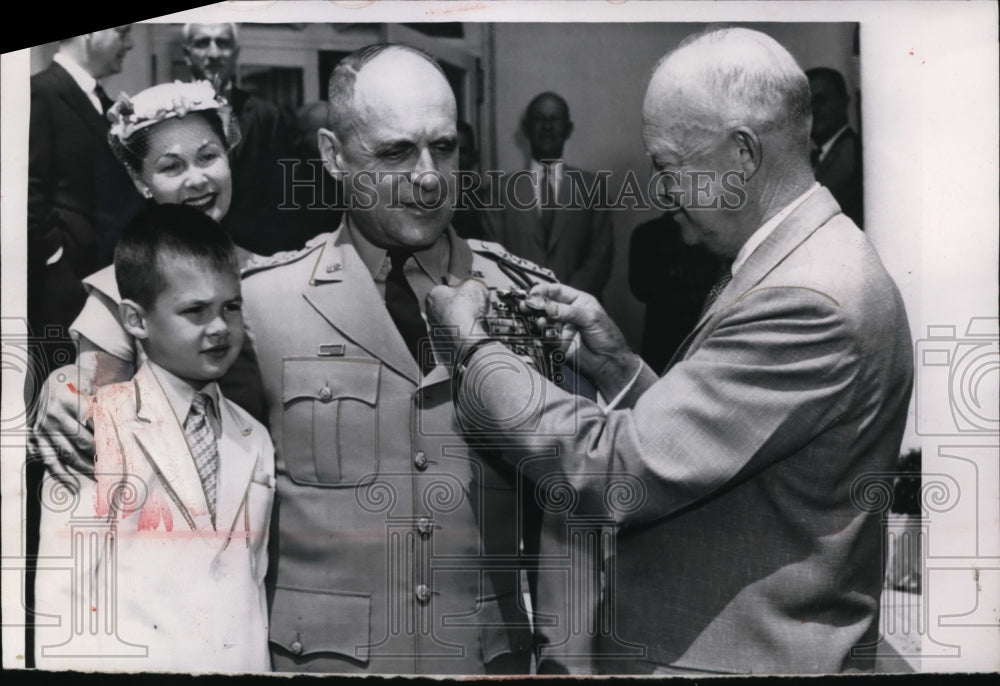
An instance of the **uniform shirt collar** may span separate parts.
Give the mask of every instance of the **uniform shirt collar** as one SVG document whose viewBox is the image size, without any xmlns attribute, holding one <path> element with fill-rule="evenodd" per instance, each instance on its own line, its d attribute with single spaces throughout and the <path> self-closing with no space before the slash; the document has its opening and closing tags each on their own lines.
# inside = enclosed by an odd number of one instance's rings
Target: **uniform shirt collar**
<svg viewBox="0 0 1000 686">
<path fill-rule="evenodd" d="M 84 93 L 96 106 L 100 113 L 102 109 L 94 91 L 99 82 L 68 54 L 58 52 L 53 56 L 53 61 L 61 66 L 65 70 Z"/>
<path fill-rule="evenodd" d="M 354 225 L 348 217 L 344 222 L 344 229 L 341 233 L 342 241 L 352 245 L 376 282 L 384 282 L 391 267 L 387 250 L 371 243 Z M 451 254 L 450 243 L 450 231 L 443 233 L 440 239 L 428 248 L 413 252 L 416 264 L 433 282 L 438 284 L 447 282 Z"/>
<path fill-rule="evenodd" d="M 778 226 L 808 198 L 821 187 L 818 182 L 814 182 L 806 191 L 792 201 L 758 228 L 743 245 L 734 260 L 730 271 L 734 276 L 749 257 L 771 234 Z"/>
<path fill-rule="evenodd" d="M 196 392 L 206 393 L 212 399 L 212 424 L 217 436 L 220 419 L 219 411 L 220 393 L 217 382 L 211 381 L 198 391 L 191 384 L 151 361 L 147 359 L 146 363 L 159 383 L 170 406 L 182 427 L 187 417 Z"/>
</svg>

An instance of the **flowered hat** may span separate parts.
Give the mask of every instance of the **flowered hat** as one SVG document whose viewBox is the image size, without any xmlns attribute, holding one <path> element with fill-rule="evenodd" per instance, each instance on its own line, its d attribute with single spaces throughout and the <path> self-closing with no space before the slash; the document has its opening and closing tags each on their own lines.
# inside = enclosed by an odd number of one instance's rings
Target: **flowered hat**
<svg viewBox="0 0 1000 686">
<path fill-rule="evenodd" d="M 138 133 L 162 121 L 173 118 L 181 118 L 192 112 L 211 112 L 220 120 L 225 138 L 224 143 L 228 151 L 239 143 L 240 134 L 229 103 L 217 93 L 209 81 L 184 82 L 176 81 L 150 87 L 131 97 L 124 93 L 120 94 L 117 101 L 109 110 L 107 116 L 112 123 L 108 135 L 112 148 L 123 162 L 134 169 L 136 160 L 131 143 Z"/>
</svg>

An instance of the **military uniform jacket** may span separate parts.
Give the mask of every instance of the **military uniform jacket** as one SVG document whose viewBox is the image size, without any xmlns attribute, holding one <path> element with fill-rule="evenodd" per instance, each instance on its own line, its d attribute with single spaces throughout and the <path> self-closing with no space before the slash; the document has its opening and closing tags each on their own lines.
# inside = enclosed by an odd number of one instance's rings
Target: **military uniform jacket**
<svg viewBox="0 0 1000 686">
<path fill-rule="evenodd" d="M 245 313 L 260 369 L 276 455 L 277 499 L 270 639 L 274 669 L 300 671 L 446 674 L 529 671 L 531 633 L 518 585 L 518 528 L 516 479 L 481 460 L 456 432 L 449 365 L 438 365 L 424 379 L 391 318 L 372 276 L 342 228 L 312 240 L 303 251 L 265 258 L 244 272 Z M 462 240 L 449 230 L 451 249 L 446 279 L 453 285 L 470 276 L 482 277 L 491 287 L 512 285 L 499 266 L 521 263 L 494 244 Z M 551 273 L 533 267 L 548 281 Z"/>
</svg>

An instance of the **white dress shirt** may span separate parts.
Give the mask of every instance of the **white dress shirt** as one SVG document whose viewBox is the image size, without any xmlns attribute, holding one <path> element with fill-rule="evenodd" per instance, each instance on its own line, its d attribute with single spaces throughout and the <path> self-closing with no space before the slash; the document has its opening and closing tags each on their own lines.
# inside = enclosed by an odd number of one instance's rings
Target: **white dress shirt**
<svg viewBox="0 0 1000 686">
<path fill-rule="evenodd" d="M 57 53 L 53 58 L 53 62 L 57 63 L 66 70 L 88 98 L 94 106 L 97 112 L 103 116 L 104 112 L 103 107 L 95 91 L 99 82 L 74 60 L 66 54 L 62 53 Z"/>
</svg>

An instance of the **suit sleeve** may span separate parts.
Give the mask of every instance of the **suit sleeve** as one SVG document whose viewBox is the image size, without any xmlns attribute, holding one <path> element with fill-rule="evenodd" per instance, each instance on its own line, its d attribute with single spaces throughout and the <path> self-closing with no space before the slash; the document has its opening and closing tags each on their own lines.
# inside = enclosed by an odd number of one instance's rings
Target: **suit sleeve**
<svg viewBox="0 0 1000 686">
<path fill-rule="evenodd" d="M 45 96 L 39 89 L 33 88 L 31 94 L 28 153 L 29 157 L 28 184 L 28 219 L 29 261 L 39 267 L 62 246 L 62 237 L 51 219 L 53 205 L 54 183 L 52 177 L 52 125 L 50 109 Z"/>
<path fill-rule="evenodd" d="M 572 287 L 585 291 L 599 297 L 607 283 L 611 271 L 614 249 L 614 236 L 610 213 L 606 210 L 595 210 L 591 216 L 589 250 L 585 258 L 577 269 L 566 279 L 566 283 Z"/>
<path fill-rule="evenodd" d="M 654 382 L 646 369 L 633 387 L 638 399 L 626 409 L 605 413 L 590 401 L 572 396 L 543 381 L 515 357 L 492 345 L 474 357 L 460 384 L 457 409 L 471 440 L 485 428 L 481 417 L 529 418 L 531 423 L 500 427 L 506 441 L 539 454 L 546 449 L 556 457 L 530 461 L 521 466 L 532 481 L 563 478 L 576 492 L 580 511 L 614 516 L 620 523 L 640 523 L 662 518 L 731 484 L 745 480 L 769 465 L 798 450 L 849 410 L 859 363 L 858 343 L 853 325 L 836 303 L 820 293 L 800 288 L 768 288 L 750 293 L 728 309 L 697 351 Z M 616 483 L 631 490 L 633 500 L 624 506 L 609 489 Z"/>
</svg>

